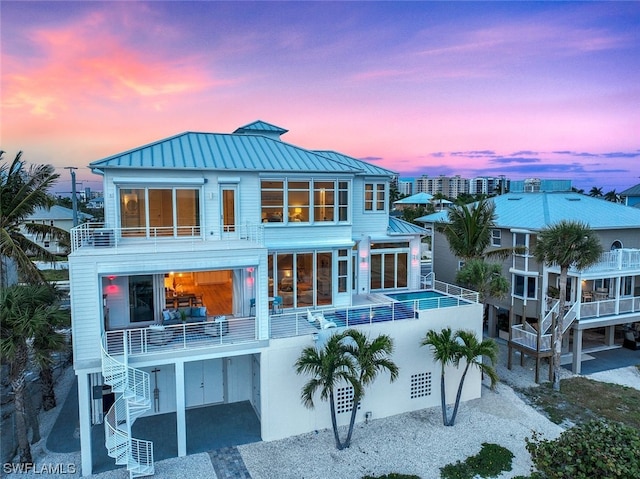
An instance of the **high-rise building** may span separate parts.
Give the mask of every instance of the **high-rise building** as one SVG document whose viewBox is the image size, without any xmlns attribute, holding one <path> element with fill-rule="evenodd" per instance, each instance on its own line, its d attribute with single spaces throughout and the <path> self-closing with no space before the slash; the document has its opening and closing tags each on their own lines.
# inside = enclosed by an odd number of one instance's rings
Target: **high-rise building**
<svg viewBox="0 0 640 479">
<path fill-rule="evenodd" d="M 416 179 L 416 193 L 424 192 L 433 195 L 440 193 L 446 197 L 454 199 L 458 197 L 461 194 L 469 192 L 469 180 L 458 175 L 451 177 L 447 177 L 443 175 L 436 177 L 430 177 L 424 175 Z"/>
</svg>

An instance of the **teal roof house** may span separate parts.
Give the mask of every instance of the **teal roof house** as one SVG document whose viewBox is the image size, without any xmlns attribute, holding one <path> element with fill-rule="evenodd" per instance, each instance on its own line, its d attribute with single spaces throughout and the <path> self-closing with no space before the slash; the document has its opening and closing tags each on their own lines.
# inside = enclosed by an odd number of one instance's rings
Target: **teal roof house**
<svg viewBox="0 0 640 479">
<path fill-rule="evenodd" d="M 493 231 L 490 249 L 521 246 L 526 247 L 526 253 L 514 255 L 503 263 L 503 273 L 511 282 L 511 293 L 504 299 L 489 298 L 488 332 L 492 336 L 500 335 L 509 341 L 510 350 L 516 350 L 540 358 L 550 355 L 550 328 L 551 315 L 557 308 L 557 300 L 554 296 L 559 280 L 559 267 L 538 264 L 532 254 L 539 231 L 562 220 L 585 222 L 596 232 L 605 251 L 597 264 L 585 270 L 569 270 L 567 305 L 571 308 L 566 314 L 564 352 L 571 358 L 573 372 L 580 373 L 583 353 L 620 347 L 623 343 L 623 337 L 630 324 L 640 322 L 640 209 L 619 204 L 565 190 L 568 186 L 560 182 L 555 182 L 560 191 L 553 190 L 554 182 L 547 182 L 543 192 L 538 189 L 526 189 L 492 198 L 497 214 L 496 227 Z M 433 268 L 436 278 L 448 282 L 452 282 L 463 263 L 450 252 L 446 238 L 438 232 L 433 232 Z M 447 219 L 447 212 L 440 212 L 417 219 L 428 227 Z M 588 331 L 589 341 L 584 340 Z M 539 373 L 536 367 L 536 381 Z M 604 328 L 604 335 L 599 333 Z"/>
<path fill-rule="evenodd" d="M 322 346 L 330 335 L 353 326 L 372 336 L 388 333 L 395 341 L 394 360 L 402 372 L 397 382 L 379 381 L 374 384 L 356 418 L 362 422 L 366 411 L 378 418 L 439 404 L 439 365 L 429 359 L 419 340 L 429 329 L 449 327 L 482 333 L 482 308 L 476 293 L 421 277 L 420 252 L 425 229 L 389 216 L 389 191 L 394 172 L 332 150 L 311 150 L 282 141 L 287 130 L 263 121 L 252 122 L 229 133 L 186 132 L 92 162 L 88 167 L 103 180 L 104 222 L 83 224 L 71 230 L 72 251 L 69 257 L 74 364 L 78 380 L 82 473 L 87 476 L 106 463 L 127 468 L 132 477 L 154 474 L 156 457 L 176 456 L 238 444 L 238 437 L 267 441 L 331 427 L 329 405 L 317 399 L 315 410 L 306 409 L 299 399 L 306 378 L 295 374 L 293 365 L 305 346 Z M 338 424 L 348 424 L 354 392 L 347 383 L 339 385 Z M 464 401 L 481 396 L 481 376 L 469 371 L 463 393 Z M 132 424 L 152 420 L 161 426 L 154 445 L 147 428 Z M 214 447 L 213 435 L 196 435 L 203 427 L 220 433 Z M 241 414 L 232 427 L 224 421 Z M 452 366 L 448 372 L 454 378 L 461 373 Z"/>
</svg>

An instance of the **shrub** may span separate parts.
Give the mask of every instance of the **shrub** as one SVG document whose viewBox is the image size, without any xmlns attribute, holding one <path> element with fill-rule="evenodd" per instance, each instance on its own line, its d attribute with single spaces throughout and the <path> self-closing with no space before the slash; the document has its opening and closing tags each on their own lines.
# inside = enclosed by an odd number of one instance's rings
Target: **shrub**
<svg viewBox="0 0 640 479">
<path fill-rule="evenodd" d="M 548 479 L 588 479 L 600 477 L 636 477 L 640 468 L 640 431 L 625 425 L 598 420 L 593 420 L 565 431 L 555 440 L 543 440 L 534 431 L 533 438 L 526 438 L 526 447 L 536 468 Z"/>
<path fill-rule="evenodd" d="M 509 450 L 497 444 L 483 443 L 479 453 L 466 459 L 466 462 L 458 462 L 444 466 L 441 470 L 441 479 L 472 479 L 477 476 L 484 478 L 496 477 L 503 472 L 511 470 L 513 455 Z"/>
</svg>

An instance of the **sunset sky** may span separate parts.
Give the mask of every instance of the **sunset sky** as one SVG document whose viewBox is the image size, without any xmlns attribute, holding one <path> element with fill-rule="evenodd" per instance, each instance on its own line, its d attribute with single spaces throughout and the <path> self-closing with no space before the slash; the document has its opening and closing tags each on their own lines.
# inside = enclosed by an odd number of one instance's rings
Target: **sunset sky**
<svg viewBox="0 0 640 479">
<path fill-rule="evenodd" d="M 529 177 L 574 179 L 574 186 L 588 190 L 594 186 L 621 191 L 640 182 L 640 2 L 509 2 L 505 3 L 415 2 L 13 2 L 4 0 L 0 4 L 2 97 L 0 147 L 9 161 L 20 149 L 29 163 L 52 163 L 62 173 L 57 191 L 70 191 L 70 177 L 64 166 L 76 166 L 80 186 L 102 189 L 100 177 L 91 174 L 86 165 L 95 160 L 185 131 L 229 132 L 258 118 L 290 130 L 282 140 L 307 148 L 336 150 L 399 172 L 401 176 L 440 175 Z"/>
</svg>

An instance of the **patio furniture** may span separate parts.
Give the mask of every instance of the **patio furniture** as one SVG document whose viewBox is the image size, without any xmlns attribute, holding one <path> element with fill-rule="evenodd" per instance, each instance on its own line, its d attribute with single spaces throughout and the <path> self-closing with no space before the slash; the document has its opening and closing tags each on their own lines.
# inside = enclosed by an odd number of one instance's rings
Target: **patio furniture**
<svg viewBox="0 0 640 479">
<path fill-rule="evenodd" d="M 282 297 L 278 296 L 273 297 L 272 306 L 272 310 L 274 314 L 278 313 L 282 313 L 282 309 L 283 301 Z"/>
<path fill-rule="evenodd" d="M 336 328 L 337 326 L 335 322 L 327 320 L 322 312 L 316 312 L 312 313 L 311 310 L 307 309 L 307 319 L 309 323 L 314 324 L 317 322 L 320 329 Z"/>
<path fill-rule="evenodd" d="M 159 345 L 163 345 L 169 343 L 173 338 L 173 330 L 165 328 L 163 325 L 158 325 L 154 324 L 149 326 L 148 336 L 148 340 L 150 344 Z"/>
<path fill-rule="evenodd" d="M 209 319 L 205 322 L 203 330 L 205 335 L 206 334 L 213 337 L 218 337 L 227 334 L 229 331 L 229 325 L 225 315 L 220 315 Z"/>
<path fill-rule="evenodd" d="M 250 308 L 249 315 L 251 316 L 255 311 L 256 306 L 256 302 L 255 298 L 251 298 L 250 301 Z"/>
</svg>

